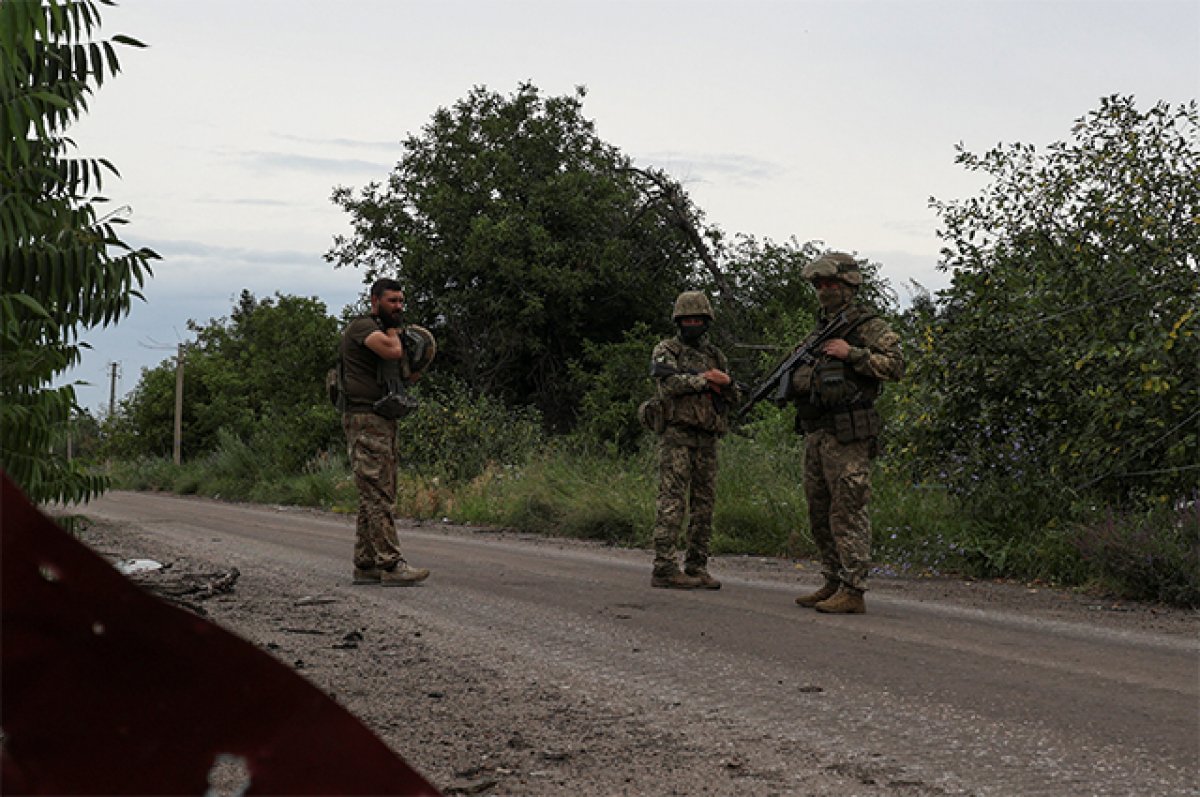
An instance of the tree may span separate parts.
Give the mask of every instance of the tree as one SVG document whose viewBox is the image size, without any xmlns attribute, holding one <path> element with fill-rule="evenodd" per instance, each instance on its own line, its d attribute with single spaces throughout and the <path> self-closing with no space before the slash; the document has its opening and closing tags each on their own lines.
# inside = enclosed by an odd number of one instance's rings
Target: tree
<svg viewBox="0 0 1200 797">
<path fill-rule="evenodd" d="M 381 275 L 398 277 L 405 286 L 411 319 L 431 327 L 442 343 L 438 370 L 449 371 L 477 389 L 515 403 L 536 404 L 552 427 L 563 428 L 574 422 L 580 386 L 572 380 L 570 366 L 584 356 L 584 343 L 617 343 L 639 322 L 658 325 L 668 313 L 675 295 L 697 279 L 697 254 L 688 238 L 664 214 L 645 212 L 644 180 L 630 168 L 628 158 L 596 135 L 594 123 L 582 115 L 583 88 L 570 96 L 544 97 L 528 82 L 507 97 L 478 86 L 452 107 L 438 109 L 420 134 L 405 139 L 402 156 L 385 185 L 371 183 L 358 194 L 343 186 L 334 190 L 333 201 L 351 215 L 353 237 L 337 237 L 327 259 L 335 265 L 361 269 L 366 283 Z"/>
<path fill-rule="evenodd" d="M 99 4 L 90 0 L 0 3 L 0 191 L 0 464 L 34 501 L 79 502 L 103 490 L 107 483 L 79 463 L 51 454 L 52 442 L 78 408 L 73 387 L 49 388 L 53 379 L 80 361 L 81 331 L 115 322 L 129 311 L 130 302 L 150 274 L 154 251 L 129 248 L 115 232 L 123 210 L 103 214 L 105 199 L 97 194 L 105 176 L 118 174 L 107 160 L 75 158 L 65 130 L 87 110 L 89 98 L 104 80 L 120 72 L 116 46 L 143 46 L 120 34 L 109 40 L 92 40 L 100 25 Z"/>
<path fill-rule="evenodd" d="M 189 329 L 196 333 L 196 340 L 186 346 L 183 433 L 185 453 L 191 458 L 215 450 L 222 430 L 254 445 L 255 453 L 281 473 L 297 473 L 309 459 L 340 441 L 337 411 L 324 397 L 324 376 L 336 357 L 340 326 L 319 299 L 276 294 L 273 298 L 257 299 L 251 292 L 243 291 L 228 318 L 211 319 L 206 325 L 189 321 Z M 124 457 L 169 455 L 173 447 L 174 359 L 144 371 L 137 386 L 122 403 L 112 427 L 114 453 Z"/>
<path fill-rule="evenodd" d="M 1200 248 L 1200 153 L 1196 102 L 1173 108 L 1163 102 L 1142 113 L 1131 98 L 1112 96 L 1075 123 L 1070 141 L 1051 144 L 1043 154 L 1024 143 L 999 147 L 981 156 L 960 150 L 957 161 L 970 170 L 990 175 L 991 182 L 978 197 L 949 202 L 931 201 L 942 219 L 942 268 L 952 273 L 952 285 L 941 294 L 923 344 L 924 416 L 911 431 L 930 470 L 939 470 L 978 507 L 993 506 L 997 520 L 1018 507 L 1043 506 L 1058 495 L 1090 495 L 1117 502 L 1194 496 L 1200 449 L 1200 339 L 1197 335 L 1200 279 L 1196 258 Z"/>
</svg>

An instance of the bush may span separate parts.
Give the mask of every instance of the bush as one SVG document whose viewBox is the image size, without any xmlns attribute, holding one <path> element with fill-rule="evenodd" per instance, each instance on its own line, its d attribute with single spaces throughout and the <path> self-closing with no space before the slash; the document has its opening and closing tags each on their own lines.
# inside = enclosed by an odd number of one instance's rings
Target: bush
<svg viewBox="0 0 1200 797">
<path fill-rule="evenodd" d="M 533 453 L 546 445 L 540 416 L 534 408 L 509 408 L 500 400 L 487 396 L 477 396 L 462 382 L 446 379 L 439 383 L 414 389 L 421 397 L 420 408 L 399 422 L 399 466 L 403 471 L 457 484 L 471 481 L 486 472 L 490 467 L 520 465 Z"/>
<path fill-rule="evenodd" d="M 1119 596 L 1131 599 L 1157 601 L 1194 608 L 1200 607 L 1200 501 L 1195 499 L 1172 506 L 1162 506 L 1140 514 L 1110 512 L 1095 520 L 1075 527 L 1072 541 L 1082 558 L 1090 567 L 1098 584 Z"/>
<path fill-rule="evenodd" d="M 179 471 L 170 458 L 162 457 L 151 458 L 147 457 L 129 461 L 117 461 L 111 466 L 110 471 L 113 487 L 120 489 L 140 491 L 169 491 L 182 492 L 176 488 Z"/>
<path fill-rule="evenodd" d="M 355 512 L 357 505 L 357 493 L 344 452 L 326 451 L 311 459 L 298 475 L 285 477 L 270 502 L 291 505 L 319 507 L 341 512 Z"/>
<path fill-rule="evenodd" d="M 580 417 L 575 430 L 576 436 L 603 446 L 608 454 L 634 454 L 646 433 L 637 419 L 636 411 L 639 404 L 654 394 L 654 384 L 649 374 L 650 355 L 655 345 L 664 335 L 654 331 L 644 324 L 636 324 L 620 342 L 605 344 L 584 343 L 584 362 L 572 364 L 573 380 L 585 386 L 580 403 Z"/>
</svg>

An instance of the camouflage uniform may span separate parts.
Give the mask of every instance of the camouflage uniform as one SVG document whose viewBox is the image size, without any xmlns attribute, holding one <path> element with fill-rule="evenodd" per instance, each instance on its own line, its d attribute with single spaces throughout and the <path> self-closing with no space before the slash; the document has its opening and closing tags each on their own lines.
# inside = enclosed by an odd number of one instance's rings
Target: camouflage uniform
<svg viewBox="0 0 1200 797">
<path fill-rule="evenodd" d="M 792 389 L 797 407 L 797 428 L 806 436 L 804 482 L 811 531 L 819 552 L 827 586 L 841 585 L 860 592 L 865 589 L 871 558 L 871 533 L 868 509 L 871 490 L 870 469 L 882 423 L 874 406 L 884 381 L 896 381 L 903 376 L 904 364 L 899 337 L 886 322 L 861 305 L 851 303 L 846 315 L 854 327 L 844 336 L 851 349 L 845 361 L 823 354 L 814 365 L 797 369 L 792 378 Z M 862 282 L 855 263 L 851 275 L 859 281 L 846 283 L 855 287 Z"/>
<path fill-rule="evenodd" d="M 365 570 L 373 569 L 390 570 L 400 562 L 401 556 L 394 515 L 396 501 L 397 467 L 395 442 L 397 421 L 386 419 L 371 412 L 347 412 L 343 417 L 343 429 L 346 436 L 349 457 L 359 498 L 353 559 L 355 567 Z"/>
<path fill-rule="evenodd" d="M 394 515 L 397 478 L 396 421 L 384 418 L 372 412 L 372 404 L 385 393 L 378 379 L 379 358 L 364 343 L 367 336 L 382 327 L 374 316 L 365 316 L 352 321 L 343 332 L 340 350 L 347 392 L 343 426 L 347 442 L 349 459 L 359 497 L 353 560 L 356 568 L 364 570 L 392 570 L 402 561 Z"/>
<path fill-rule="evenodd" d="M 728 361 L 719 348 L 703 339 L 689 342 L 678 335 L 660 342 L 652 352 L 652 367 L 660 367 L 659 373 L 674 371 L 678 373 L 657 377 L 656 390 L 665 403 L 666 426 L 659 441 L 659 483 L 653 539 L 655 551 L 653 574 L 659 578 L 679 572 L 675 551 L 686 514 L 688 518 L 684 564 L 687 573 L 706 572 L 715 500 L 717 472 L 717 439 L 728 430 L 728 413 L 731 403 L 737 400 L 736 387 L 732 383 L 715 392 L 702 373 L 711 369 L 728 372 Z M 707 586 L 720 586 L 717 581 L 710 579 Z"/>
</svg>

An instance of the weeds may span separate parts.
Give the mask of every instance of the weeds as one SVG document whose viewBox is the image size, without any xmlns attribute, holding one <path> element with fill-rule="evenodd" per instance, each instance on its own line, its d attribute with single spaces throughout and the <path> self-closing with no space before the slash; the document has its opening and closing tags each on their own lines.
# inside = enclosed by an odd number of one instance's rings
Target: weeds
<svg viewBox="0 0 1200 797">
<path fill-rule="evenodd" d="M 1111 592 L 1128 598 L 1163 602 L 1200 609 L 1200 502 L 1193 498 L 1173 506 L 1160 506 L 1140 514 L 1108 512 L 1075 528 L 1071 540 L 1098 585 Z"/>
<path fill-rule="evenodd" d="M 532 533 L 598 540 L 616 545 L 646 548 L 651 544 L 657 485 L 655 440 L 647 435 L 630 455 L 579 437 L 545 438 L 534 413 L 511 410 L 455 387 L 425 400 L 423 407 L 400 426 L 402 461 L 397 507 L 400 516 L 504 527 Z M 1001 516 L 962 504 L 965 498 L 937 484 L 913 482 L 899 464 L 886 458 L 876 463 L 871 503 L 876 574 L 999 577 L 1101 588 L 1121 597 L 1200 607 L 1200 502 L 1158 503 L 1142 513 L 1092 510 L 1068 522 L 1046 517 L 1037 506 Z M 802 485 L 802 442 L 788 430 L 782 413 L 767 412 L 753 425 L 721 442 L 712 552 L 794 557 L 814 555 Z M 162 490 L 230 499 L 313 506 L 353 513 L 358 498 L 342 452 L 324 452 L 310 459 L 299 474 L 288 474 L 250 443 L 223 433 L 216 452 L 178 467 L 165 458 L 112 465 L 113 485 L 126 489 Z"/>
</svg>

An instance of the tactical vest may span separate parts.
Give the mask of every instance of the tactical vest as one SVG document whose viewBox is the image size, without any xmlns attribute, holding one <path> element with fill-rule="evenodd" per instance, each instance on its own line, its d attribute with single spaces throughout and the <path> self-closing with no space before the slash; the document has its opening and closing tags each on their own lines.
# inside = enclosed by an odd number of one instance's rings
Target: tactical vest
<svg viewBox="0 0 1200 797">
<path fill-rule="evenodd" d="M 873 405 L 882 391 L 882 381 L 856 371 L 847 361 L 824 355 L 813 365 L 800 367 L 792 374 L 792 393 L 796 407 L 797 432 L 811 432 L 821 429 L 833 430 L 840 443 L 875 438 L 881 432 L 881 420 Z M 877 316 L 864 308 L 856 308 L 853 326 L 844 337 L 852 348 L 867 348 L 867 342 L 861 333 L 863 325 Z"/>
</svg>

